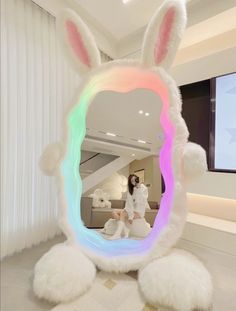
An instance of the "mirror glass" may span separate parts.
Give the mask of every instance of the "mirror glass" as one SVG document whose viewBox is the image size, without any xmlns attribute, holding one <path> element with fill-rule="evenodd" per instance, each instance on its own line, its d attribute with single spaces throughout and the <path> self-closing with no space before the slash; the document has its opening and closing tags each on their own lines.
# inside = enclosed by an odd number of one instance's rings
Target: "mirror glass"
<svg viewBox="0 0 236 311">
<path fill-rule="evenodd" d="M 127 93 L 121 93 L 110 91 L 105 91 L 97 94 L 88 110 L 86 122 L 86 135 L 82 146 L 80 168 L 80 174 L 83 181 L 83 192 L 81 200 L 81 217 L 86 227 L 92 230 L 96 230 L 106 239 L 118 239 L 123 238 L 142 239 L 150 232 L 157 214 L 162 194 L 163 185 L 159 165 L 159 153 L 164 141 L 163 131 L 160 124 L 161 101 L 157 94 L 146 89 L 137 89 Z"/>
</svg>

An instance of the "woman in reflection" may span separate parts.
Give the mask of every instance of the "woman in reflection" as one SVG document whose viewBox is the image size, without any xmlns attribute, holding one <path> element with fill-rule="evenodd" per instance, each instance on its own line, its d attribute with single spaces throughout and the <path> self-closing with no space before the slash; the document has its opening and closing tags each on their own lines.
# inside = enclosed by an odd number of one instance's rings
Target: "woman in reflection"
<svg viewBox="0 0 236 311">
<path fill-rule="evenodd" d="M 123 233 L 126 239 L 129 235 L 129 230 L 125 224 L 127 220 L 131 225 L 134 219 L 143 218 L 145 214 L 145 210 L 148 206 L 148 191 L 147 187 L 143 184 L 139 182 L 139 178 L 136 174 L 131 174 L 128 178 L 128 189 L 126 202 L 124 210 L 114 210 L 112 213 L 112 218 L 117 219 L 118 223 L 117 229 L 114 235 L 110 239 L 120 239 Z"/>
</svg>

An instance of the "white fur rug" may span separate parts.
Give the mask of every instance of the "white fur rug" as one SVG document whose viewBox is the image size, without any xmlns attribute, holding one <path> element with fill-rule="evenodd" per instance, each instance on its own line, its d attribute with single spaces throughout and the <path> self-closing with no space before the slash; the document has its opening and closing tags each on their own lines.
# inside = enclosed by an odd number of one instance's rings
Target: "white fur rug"
<svg viewBox="0 0 236 311">
<path fill-rule="evenodd" d="M 212 310 L 212 304 L 213 288 L 211 276 L 200 260 L 189 252 L 179 249 L 172 249 L 168 255 L 153 261 L 147 266 L 140 270 L 138 279 L 141 290 L 146 300 L 153 305 L 160 306 L 181 311 L 203 310 L 205 311 Z"/>
<path fill-rule="evenodd" d="M 139 219 L 135 219 L 131 225 L 127 223 L 126 224 L 126 225 L 129 229 L 129 237 L 134 238 L 141 238 L 141 239 L 147 236 L 152 229 L 150 226 L 150 224 L 146 222 L 147 221 L 143 218 Z M 116 232 L 117 228 L 117 220 L 113 219 L 109 219 L 105 224 L 103 229 L 102 230 L 108 235 L 112 235 Z"/>
<path fill-rule="evenodd" d="M 109 239 L 111 236 L 111 234 L 106 234 L 101 231 L 103 229 L 96 229 L 96 231 L 98 231 L 104 238 L 105 239 Z M 128 237 L 131 239 L 137 240 L 141 240 L 144 238 L 133 236 L 132 235 Z"/>
<path fill-rule="evenodd" d="M 43 298 L 49 301 L 54 302 L 70 301 L 85 293 L 92 284 L 96 275 L 96 269 L 93 263 L 82 253 L 72 246 L 67 246 L 63 243 L 55 246 L 41 258 L 37 263 L 34 270 L 34 277 L 33 286 L 35 294 L 40 298 Z"/>
</svg>

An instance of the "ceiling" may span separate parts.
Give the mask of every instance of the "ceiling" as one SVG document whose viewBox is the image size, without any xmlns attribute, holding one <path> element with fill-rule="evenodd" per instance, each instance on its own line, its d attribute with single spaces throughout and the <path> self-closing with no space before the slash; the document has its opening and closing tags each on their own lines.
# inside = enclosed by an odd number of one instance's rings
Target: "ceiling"
<svg viewBox="0 0 236 311">
<path fill-rule="evenodd" d="M 124 39 L 124 38 L 133 34 L 138 31 L 143 29 L 147 24 L 151 16 L 156 9 L 164 0 L 132 0 L 124 4 L 122 0 L 101 0 L 97 1 L 91 0 L 76 0 L 77 4 L 84 10 L 84 13 L 89 15 L 93 17 L 95 23 L 99 24 L 113 39 L 118 41 Z"/>
<path fill-rule="evenodd" d="M 91 0 L 35 0 L 33 1 L 55 16 L 59 14 L 60 10 L 66 7 L 69 7 L 76 11 L 88 25 L 94 36 L 100 49 L 111 57 L 115 59 L 129 56 L 140 51 L 141 44 L 146 27 L 155 10 L 160 6 L 163 0 L 131 0 L 125 5 L 122 0 L 101 0 L 97 1 Z M 183 39 L 181 43 L 180 50 L 193 45 L 207 39 L 209 39 L 236 28 L 236 20 L 235 16 L 236 4 L 236 0 L 186 0 L 187 5 L 188 23 Z"/>
<path fill-rule="evenodd" d="M 184 37 L 180 45 L 180 48 L 184 48 L 219 35 L 225 33 L 232 30 L 236 28 L 236 0 L 235 3 L 235 7 L 231 8 L 198 23 L 187 28 L 185 32 Z"/>
<path fill-rule="evenodd" d="M 163 132 L 160 125 L 160 114 L 162 105 L 159 97 L 151 91 L 144 89 L 138 89 L 131 92 L 123 94 L 110 91 L 99 93 L 90 105 L 87 115 L 87 133 L 86 131 L 87 137 L 99 139 L 108 143 L 117 144 L 143 151 L 149 152 L 156 155 L 159 151 L 163 141 Z M 107 135 L 106 133 L 115 134 L 116 136 Z M 135 153 L 134 149 L 130 154 Z M 150 114 L 147 116 L 144 114 L 146 113 Z M 142 115 L 139 113 L 143 111 Z"/>
<path fill-rule="evenodd" d="M 87 119 L 87 137 L 82 146 L 86 150 L 125 156 L 135 154 L 135 158 L 142 158 L 154 153 L 158 153 L 161 143 L 161 130 L 158 123 L 160 110 L 160 104 L 154 94 L 144 90 L 138 90 L 124 95 L 110 92 L 98 94 L 90 108 Z M 236 71 L 235 57 L 236 53 L 236 0 L 188 0 L 187 4 L 188 24 L 170 72 L 178 85 L 187 84 L 230 72 Z M 114 59 L 123 58 L 140 58 L 142 41 L 145 29 L 153 13 L 164 0 L 132 0 L 125 5 L 121 0 L 32 0 L 56 17 L 65 6 L 71 8 L 77 12 L 89 27 L 94 36 L 99 49 Z M 137 113 L 141 109 L 150 113 L 149 118 Z M 106 131 L 119 135 L 114 137 L 106 136 Z M 138 139 L 145 140 L 147 144 L 137 143 Z"/>
</svg>

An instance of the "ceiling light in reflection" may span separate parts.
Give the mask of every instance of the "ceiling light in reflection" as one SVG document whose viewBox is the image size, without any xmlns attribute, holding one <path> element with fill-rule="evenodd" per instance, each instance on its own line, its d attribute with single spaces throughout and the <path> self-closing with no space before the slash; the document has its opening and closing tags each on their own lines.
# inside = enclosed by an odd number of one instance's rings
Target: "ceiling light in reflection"
<svg viewBox="0 0 236 311">
<path fill-rule="evenodd" d="M 132 1 L 133 0 L 122 0 L 123 4 L 126 4 Z"/>
</svg>

